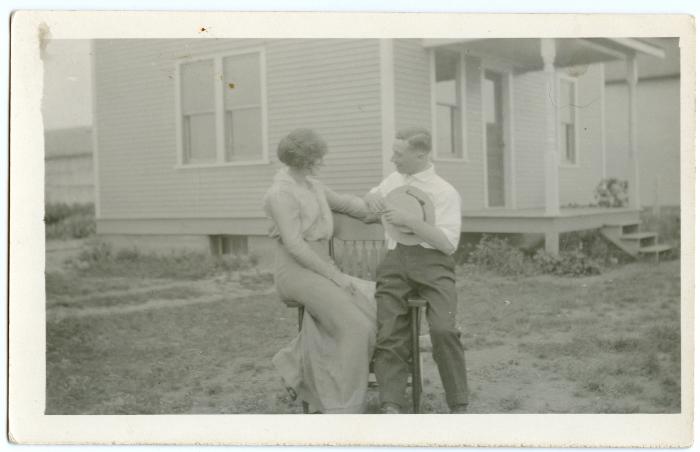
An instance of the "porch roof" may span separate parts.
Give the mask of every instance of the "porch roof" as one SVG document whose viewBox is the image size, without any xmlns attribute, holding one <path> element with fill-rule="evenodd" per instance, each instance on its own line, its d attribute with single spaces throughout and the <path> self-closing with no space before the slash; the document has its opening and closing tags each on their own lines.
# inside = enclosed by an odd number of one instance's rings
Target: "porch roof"
<svg viewBox="0 0 700 452">
<path fill-rule="evenodd" d="M 556 38 L 556 56 L 554 62 L 555 67 L 568 67 L 624 59 L 639 52 L 659 58 L 664 58 L 665 52 L 662 48 L 640 39 L 634 38 Z M 467 54 L 482 57 L 492 57 L 508 62 L 517 68 L 524 71 L 539 70 L 543 68 L 543 62 L 541 54 L 541 38 L 494 38 L 480 39 L 423 39 L 424 48 L 449 48 L 466 52 Z"/>
</svg>

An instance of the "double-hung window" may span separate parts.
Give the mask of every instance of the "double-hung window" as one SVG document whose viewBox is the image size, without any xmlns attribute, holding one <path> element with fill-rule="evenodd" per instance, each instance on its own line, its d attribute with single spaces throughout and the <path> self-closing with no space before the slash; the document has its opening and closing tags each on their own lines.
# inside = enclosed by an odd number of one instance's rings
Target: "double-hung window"
<svg viewBox="0 0 700 452">
<path fill-rule="evenodd" d="M 464 116 L 464 105 L 466 82 L 464 74 L 464 59 L 460 53 L 448 50 L 436 49 L 433 53 L 433 83 L 434 115 L 435 155 L 437 159 L 464 159 L 464 137 L 465 133 Z"/>
<path fill-rule="evenodd" d="M 184 166 L 248 163 L 263 163 L 267 161 L 265 115 L 264 56 L 261 50 L 232 54 L 225 54 L 184 61 L 178 65 L 179 94 L 178 115 L 178 162 Z"/>
<path fill-rule="evenodd" d="M 577 161 L 576 124 L 576 81 L 566 78 L 560 78 L 559 107 L 558 111 L 559 119 L 559 147 L 561 163 L 568 165 L 575 165 Z"/>
</svg>

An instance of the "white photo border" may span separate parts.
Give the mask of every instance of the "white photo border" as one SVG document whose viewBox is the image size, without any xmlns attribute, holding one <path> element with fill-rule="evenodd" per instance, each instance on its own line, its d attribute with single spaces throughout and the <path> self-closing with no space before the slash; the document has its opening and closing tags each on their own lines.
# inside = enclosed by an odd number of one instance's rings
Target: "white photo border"
<svg viewBox="0 0 700 452">
<path fill-rule="evenodd" d="M 8 398 L 10 440 L 22 443 L 93 444 L 374 445 L 435 446 L 536 446 L 679 447 L 691 445 L 693 409 L 695 151 L 695 35 L 693 17 L 681 15 L 508 14 L 420 13 L 311 13 L 155 12 L 21 11 L 13 13 L 11 26 L 10 119 L 9 363 Z M 679 36 L 681 49 L 681 234 L 683 238 L 681 252 L 682 410 L 680 414 L 456 415 L 424 415 L 402 416 L 358 415 L 295 416 L 291 415 L 173 415 L 81 416 L 45 415 L 45 329 L 43 183 L 44 160 L 41 107 L 42 85 L 41 41 L 45 39 L 137 38 L 146 39 L 185 38 L 304 37 L 309 38 L 338 37 L 389 38 L 412 37 L 438 38 L 457 37 L 558 37 L 597 36 L 640 37 Z"/>
</svg>

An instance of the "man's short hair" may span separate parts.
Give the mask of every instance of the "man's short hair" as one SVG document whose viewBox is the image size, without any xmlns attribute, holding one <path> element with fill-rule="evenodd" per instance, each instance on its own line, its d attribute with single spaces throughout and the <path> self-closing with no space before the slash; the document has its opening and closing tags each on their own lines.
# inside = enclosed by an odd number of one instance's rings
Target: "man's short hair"
<svg viewBox="0 0 700 452">
<path fill-rule="evenodd" d="M 395 137 L 398 139 L 406 141 L 409 147 L 414 150 L 426 152 L 430 152 L 432 147 L 432 140 L 430 131 L 423 127 L 413 126 L 415 127 L 407 127 L 397 131 Z"/>
</svg>

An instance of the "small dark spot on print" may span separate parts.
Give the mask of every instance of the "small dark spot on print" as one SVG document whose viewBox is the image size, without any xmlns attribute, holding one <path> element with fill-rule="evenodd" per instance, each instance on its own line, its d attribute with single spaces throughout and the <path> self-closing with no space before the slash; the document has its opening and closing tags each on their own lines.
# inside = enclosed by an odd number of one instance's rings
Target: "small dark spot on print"
<svg viewBox="0 0 700 452">
<path fill-rule="evenodd" d="M 228 83 L 229 90 L 230 89 L 234 89 L 235 87 L 235 83 Z"/>
<path fill-rule="evenodd" d="M 201 27 L 199 31 L 202 32 L 206 32 L 208 31 L 206 27 Z"/>
</svg>

